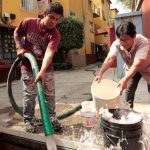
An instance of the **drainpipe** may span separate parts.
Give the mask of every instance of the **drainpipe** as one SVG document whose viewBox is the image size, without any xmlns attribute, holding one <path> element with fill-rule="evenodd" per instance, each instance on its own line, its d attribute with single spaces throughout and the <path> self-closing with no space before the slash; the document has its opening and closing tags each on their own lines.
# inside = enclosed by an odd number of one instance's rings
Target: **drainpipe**
<svg viewBox="0 0 150 150">
<path fill-rule="evenodd" d="M 85 31 L 85 14 L 84 9 L 83 0 L 82 1 L 82 13 L 83 17 L 82 15 L 83 18 L 84 30 Z M 86 40 L 84 40 L 85 52 L 85 65 L 86 63 Z M 84 39 L 85 37 L 85 32 L 84 33 Z"/>
<path fill-rule="evenodd" d="M 138 0 L 135 7 L 135 11 L 139 11 L 142 5 L 143 1 L 144 0 Z"/>
<path fill-rule="evenodd" d="M 2 0 L 0 0 L 0 19 L 1 21 L 0 22 L 2 22 Z"/>
<path fill-rule="evenodd" d="M 2 0 L 0 0 L 0 23 L 8 24 L 7 23 L 7 21 L 3 19 L 2 12 Z"/>
</svg>

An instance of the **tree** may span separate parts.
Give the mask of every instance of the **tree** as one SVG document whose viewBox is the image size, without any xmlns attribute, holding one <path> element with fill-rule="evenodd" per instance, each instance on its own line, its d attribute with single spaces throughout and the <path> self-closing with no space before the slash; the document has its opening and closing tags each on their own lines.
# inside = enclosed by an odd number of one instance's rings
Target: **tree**
<svg viewBox="0 0 150 150">
<path fill-rule="evenodd" d="M 136 0 L 117 0 L 117 1 L 122 3 L 124 7 L 128 9 L 133 10 L 135 9 Z"/>
<path fill-rule="evenodd" d="M 58 68 L 65 68 L 63 67 L 65 66 L 61 67 L 62 66 L 64 62 L 70 65 L 70 62 L 68 62 L 68 52 L 72 49 L 78 49 L 82 47 L 84 39 L 84 27 L 83 23 L 76 18 L 68 17 L 64 17 L 60 19 L 57 25 L 57 27 L 60 33 L 61 37 L 60 43 L 59 45 L 58 52 L 55 54 L 54 59 L 55 65 L 56 63 L 58 64 L 59 62 L 59 66 L 55 67 Z"/>
<path fill-rule="evenodd" d="M 60 43 L 59 46 L 59 51 L 65 51 L 66 55 L 70 49 L 74 49 L 76 48 L 78 49 L 82 47 L 84 38 L 84 28 L 83 23 L 76 18 L 68 17 L 63 17 L 65 18 L 61 18 L 57 25 L 57 27 L 60 33 L 61 37 Z"/>
</svg>

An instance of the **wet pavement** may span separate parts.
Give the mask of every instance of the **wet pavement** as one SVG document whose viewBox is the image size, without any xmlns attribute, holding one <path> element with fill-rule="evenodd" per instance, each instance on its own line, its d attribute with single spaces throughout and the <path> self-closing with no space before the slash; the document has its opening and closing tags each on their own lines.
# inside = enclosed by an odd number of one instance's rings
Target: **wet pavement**
<svg viewBox="0 0 150 150">
<path fill-rule="evenodd" d="M 68 70 L 54 71 L 55 78 L 56 98 L 56 103 L 61 104 L 68 104 L 66 105 L 78 104 L 82 102 L 91 98 L 91 85 L 94 78 L 94 74 L 93 73 L 98 70 L 98 64 L 93 64 L 80 68 L 79 68 Z M 150 96 L 147 90 L 147 85 L 144 79 L 141 79 L 141 80 L 138 86 L 135 97 L 135 107 L 134 109 L 141 112 L 145 112 L 150 113 Z M 10 101 L 8 97 L 7 87 L 6 83 L 0 83 L 0 107 L 1 105 L 0 114 L 0 119 L 2 115 L 7 116 L 8 111 L 12 108 L 11 107 Z M 14 97 L 14 98 L 19 106 L 22 106 L 22 99 L 21 84 L 19 80 L 17 81 L 13 81 L 12 84 L 12 90 Z M 116 82 L 120 80 L 117 76 L 117 69 L 110 69 L 109 71 L 104 74 L 103 78 L 106 78 L 111 79 L 116 81 Z M 124 101 L 124 92 L 123 94 L 120 98 L 120 101 Z M 88 70 L 94 70 L 92 71 L 87 71 L 86 72 L 87 68 L 91 68 Z"/>
<path fill-rule="evenodd" d="M 91 99 L 91 85 L 94 78 L 94 71 L 97 71 L 98 67 L 98 64 L 94 64 L 79 68 L 75 68 L 70 70 L 54 71 L 55 78 L 56 96 L 56 111 L 57 113 L 61 113 L 73 106 L 87 100 Z M 0 126 L 22 131 L 24 131 L 24 125 L 22 121 L 22 117 L 21 117 L 15 113 L 11 106 L 9 98 L 8 99 L 7 88 L 6 83 L 0 83 L 0 107 L 1 105 L 0 112 Z M 136 92 L 135 101 L 135 105 L 134 109 L 138 112 L 140 112 L 150 114 L 150 96 L 147 90 L 147 85 L 143 78 L 141 80 L 138 87 L 138 88 Z M 64 126 L 72 126 L 77 125 L 75 126 L 81 125 L 82 122 L 80 114 L 80 110 L 74 114 L 60 121 Z M 17 103 L 21 108 L 22 106 L 22 98 L 21 85 L 19 80 L 17 81 L 13 81 L 12 84 L 12 89 L 14 97 Z M 105 73 L 103 78 L 111 79 L 117 81 L 121 80 L 117 77 L 117 69 L 110 69 L 109 71 Z M 39 118 L 39 108 L 37 104 L 36 110 L 36 114 Z M 123 94 L 120 98 L 120 101 L 124 102 L 124 92 Z M 87 72 L 88 68 L 93 71 L 88 71 Z"/>
</svg>

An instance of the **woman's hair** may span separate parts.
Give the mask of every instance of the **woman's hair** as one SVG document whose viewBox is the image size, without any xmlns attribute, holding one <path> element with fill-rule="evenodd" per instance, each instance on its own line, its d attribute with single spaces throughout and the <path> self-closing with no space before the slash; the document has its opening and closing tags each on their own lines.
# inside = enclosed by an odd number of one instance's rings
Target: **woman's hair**
<svg viewBox="0 0 150 150">
<path fill-rule="evenodd" d="M 129 21 L 127 21 L 122 23 L 117 27 L 116 32 L 116 34 L 119 39 L 121 35 L 126 34 L 132 37 L 134 37 L 136 33 L 136 29 L 135 25 L 131 22 Z"/>
<path fill-rule="evenodd" d="M 44 11 L 48 14 L 51 14 L 49 13 L 54 12 L 62 16 L 63 16 L 63 6 L 58 2 L 52 2 L 48 4 L 46 8 L 46 11 Z"/>
</svg>

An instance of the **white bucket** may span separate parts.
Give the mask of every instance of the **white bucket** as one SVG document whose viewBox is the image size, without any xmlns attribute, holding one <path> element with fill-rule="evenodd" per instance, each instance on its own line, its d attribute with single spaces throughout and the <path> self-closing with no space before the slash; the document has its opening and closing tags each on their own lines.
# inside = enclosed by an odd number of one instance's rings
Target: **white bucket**
<svg viewBox="0 0 150 150">
<path fill-rule="evenodd" d="M 88 127 L 93 127 L 96 123 L 97 120 L 96 115 L 97 114 L 96 111 L 95 106 L 93 101 L 85 101 L 81 103 L 82 109 L 81 108 L 80 113 L 82 118 L 82 122 L 83 126 Z"/>
<path fill-rule="evenodd" d="M 89 111 L 90 110 L 95 111 L 95 109 L 94 102 L 92 101 L 85 101 L 81 103 L 82 109 L 84 111 Z"/>
<path fill-rule="evenodd" d="M 117 87 L 117 83 L 112 80 L 108 79 L 102 79 L 99 83 L 96 81 L 93 82 L 91 88 L 91 92 L 92 94 L 95 107 L 97 110 L 98 112 L 101 107 L 102 107 L 110 109 L 114 109 L 116 106 L 119 100 L 120 92 L 120 91 Z"/>
</svg>

